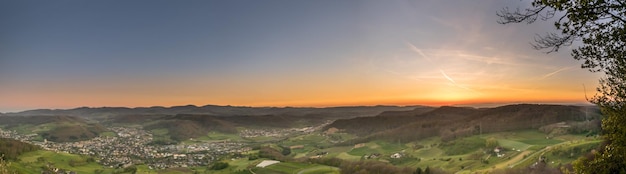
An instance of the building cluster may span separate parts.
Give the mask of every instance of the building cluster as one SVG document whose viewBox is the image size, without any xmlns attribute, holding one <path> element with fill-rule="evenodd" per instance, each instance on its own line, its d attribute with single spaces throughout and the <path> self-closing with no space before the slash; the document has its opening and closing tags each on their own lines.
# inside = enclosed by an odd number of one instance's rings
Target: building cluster
<svg viewBox="0 0 626 174">
<path fill-rule="evenodd" d="M 244 138 L 263 137 L 283 137 L 288 135 L 293 132 L 288 129 L 245 129 L 241 131 L 240 132 L 240 136 Z"/>
<path fill-rule="evenodd" d="M 155 145 L 151 143 L 153 139 L 152 134 L 140 128 L 122 127 L 113 127 L 109 129 L 117 134 L 117 136 L 101 136 L 86 141 L 58 143 L 45 140 L 43 141 L 32 141 L 38 135 L 21 135 L 14 131 L 4 130 L 0 129 L 0 137 L 11 138 L 39 146 L 46 150 L 86 155 L 96 158 L 96 161 L 101 164 L 112 168 L 123 167 L 135 164 L 145 164 L 154 169 L 159 169 L 177 167 L 186 167 L 207 165 L 216 160 L 222 155 L 239 152 L 240 153 L 250 149 L 245 147 L 245 143 L 227 141 L 207 142 L 192 144 L 168 145 Z"/>
<path fill-rule="evenodd" d="M 13 130 L 4 130 L 0 128 L 0 138 L 9 138 L 25 142 L 30 142 L 30 140 L 36 138 L 37 136 L 37 134 L 33 134 L 25 135 L 20 134 Z"/>
</svg>

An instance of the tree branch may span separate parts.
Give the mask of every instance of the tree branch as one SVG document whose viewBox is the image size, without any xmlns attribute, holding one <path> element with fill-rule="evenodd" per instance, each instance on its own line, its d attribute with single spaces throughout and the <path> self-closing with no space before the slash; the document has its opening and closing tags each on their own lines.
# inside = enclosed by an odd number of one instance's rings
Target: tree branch
<svg viewBox="0 0 626 174">
<path fill-rule="evenodd" d="M 614 14 L 610 12 L 606 11 L 605 13 L 606 13 L 613 17 L 613 19 L 616 19 L 624 23 L 626 23 L 626 19 L 624 19 L 621 17 Z"/>
<path fill-rule="evenodd" d="M 548 7 L 549 6 L 541 6 L 543 7 L 532 9 L 526 9 L 526 13 L 522 14 L 518 8 L 515 12 L 510 12 L 508 8 L 505 8 L 495 14 L 502 19 L 497 22 L 501 24 L 515 23 L 519 23 L 525 21 L 527 21 L 527 23 L 533 23 L 537 18 L 542 11 Z M 547 14 L 546 16 L 542 16 L 542 20 L 546 20 L 549 16 L 551 18 L 552 15 Z"/>
</svg>

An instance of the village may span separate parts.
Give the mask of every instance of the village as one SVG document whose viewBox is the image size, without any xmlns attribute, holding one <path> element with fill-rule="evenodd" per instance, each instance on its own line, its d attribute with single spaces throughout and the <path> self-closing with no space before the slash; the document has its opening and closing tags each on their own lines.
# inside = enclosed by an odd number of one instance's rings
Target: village
<svg viewBox="0 0 626 174">
<path fill-rule="evenodd" d="M 171 145 L 165 145 L 154 143 L 153 133 L 141 128 L 133 127 L 110 127 L 108 128 L 112 133 L 105 135 L 101 135 L 90 140 L 59 143 L 43 139 L 36 133 L 25 135 L 12 130 L 6 130 L 0 129 L 0 137 L 14 139 L 41 147 L 42 149 L 59 153 L 65 153 L 85 155 L 94 158 L 94 161 L 110 168 L 124 168 L 132 165 L 143 164 L 147 166 L 151 169 L 160 169 L 180 167 L 207 166 L 227 154 L 240 153 L 244 153 L 251 150 L 248 143 L 237 141 L 226 140 L 212 141 L 194 141 L 194 143 L 183 143 Z M 324 126 L 330 124 L 331 120 L 316 126 L 298 128 L 276 129 L 247 129 L 241 130 L 239 134 L 242 138 L 263 137 L 272 137 L 283 138 L 295 134 L 307 134 L 320 129 Z"/>
<path fill-rule="evenodd" d="M 151 144 L 153 135 L 143 129 L 127 127 L 113 127 L 109 129 L 117 134 L 117 136 L 101 136 L 85 141 L 58 143 L 50 141 L 34 141 L 36 134 L 28 135 L 23 135 L 11 130 L 4 130 L 0 129 L 0 137 L 15 139 L 42 147 L 43 149 L 62 153 L 80 154 L 95 157 L 95 161 L 105 166 L 112 168 L 121 168 L 136 164 L 144 164 L 148 166 L 152 169 L 160 169 L 178 167 L 185 167 L 207 165 L 216 160 L 222 155 L 250 150 L 244 143 L 227 141 L 205 142 L 193 144 L 165 145 L 155 145 Z"/>
</svg>

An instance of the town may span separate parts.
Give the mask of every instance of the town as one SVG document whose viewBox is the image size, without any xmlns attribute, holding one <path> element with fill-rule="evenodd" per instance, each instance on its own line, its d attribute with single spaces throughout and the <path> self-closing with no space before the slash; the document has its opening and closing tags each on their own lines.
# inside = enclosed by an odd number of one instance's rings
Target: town
<svg viewBox="0 0 626 174">
<path fill-rule="evenodd" d="M 160 169 L 176 167 L 186 167 L 207 165 L 218 159 L 225 154 L 238 153 L 251 150 L 243 142 L 223 141 L 205 142 L 193 144 L 165 145 L 157 145 L 151 144 L 152 140 L 152 134 L 140 128 L 122 127 L 113 127 L 109 129 L 117 134 L 117 136 L 101 136 L 85 141 L 58 143 L 45 140 L 43 142 L 34 140 L 37 134 L 21 135 L 12 130 L 4 130 L 0 129 L 0 137 L 15 139 L 42 147 L 43 149 L 62 153 L 80 154 L 95 157 L 95 161 L 105 166 L 112 168 L 123 168 L 135 164 L 144 164 L 148 166 L 152 169 Z"/>
</svg>

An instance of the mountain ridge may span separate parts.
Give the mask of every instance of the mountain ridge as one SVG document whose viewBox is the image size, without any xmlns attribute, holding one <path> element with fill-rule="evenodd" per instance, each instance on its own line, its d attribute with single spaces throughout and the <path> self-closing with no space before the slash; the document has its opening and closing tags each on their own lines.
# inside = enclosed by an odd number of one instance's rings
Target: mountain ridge
<svg viewBox="0 0 626 174">
<path fill-rule="evenodd" d="M 515 104 L 491 108 L 443 107 L 419 114 L 409 111 L 401 111 L 395 112 L 393 117 L 386 116 L 382 114 L 372 117 L 362 117 L 346 119 L 340 119 L 326 126 L 325 129 L 329 129 L 334 128 L 347 133 L 355 134 L 361 137 L 357 142 L 365 142 L 377 139 L 383 139 L 406 142 L 412 141 L 433 136 L 438 136 L 445 140 L 449 140 L 470 135 L 493 132 L 518 130 L 527 129 L 537 129 L 552 124 L 563 122 L 582 127 L 592 129 L 587 131 L 598 131 L 601 116 L 597 107 L 593 107 L 537 104 Z M 589 126 L 580 122 L 591 124 L 594 125 Z M 577 127 L 571 129 L 577 129 Z"/>
<path fill-rule="evenodd" d="M 28 110 L 19 112 L 5 113 L 2 115 L 9 116 L 49 115 L 62 115 L 88 117 L 97 117 L 105 115 L 131 115 L 154 114 L 170 115 L 183 114 L 196 114 L 222 116 L 253 115 L 278 115 L 282 114 L 301 115 L 314 114 L 322 112 L 352 112 L 361 116 L 365 115 L 369 115 L 373 116 L 385 111 L 389 111 L 408 110 L 416 108 L 427 107 L 418 105 L 410 106 L 393 106 L 387 105 L 365 106 L 349 106 L 327 107 L 260 107 L 220 105 L 206 105 L 202 106 L 188 105 L 180 106 L 165 107 L 161 106 L 143 107 L 136 107 L 132 108 L 126 107 L 81 107 L 70 109 L 40 109 Z"/>
</svg>

